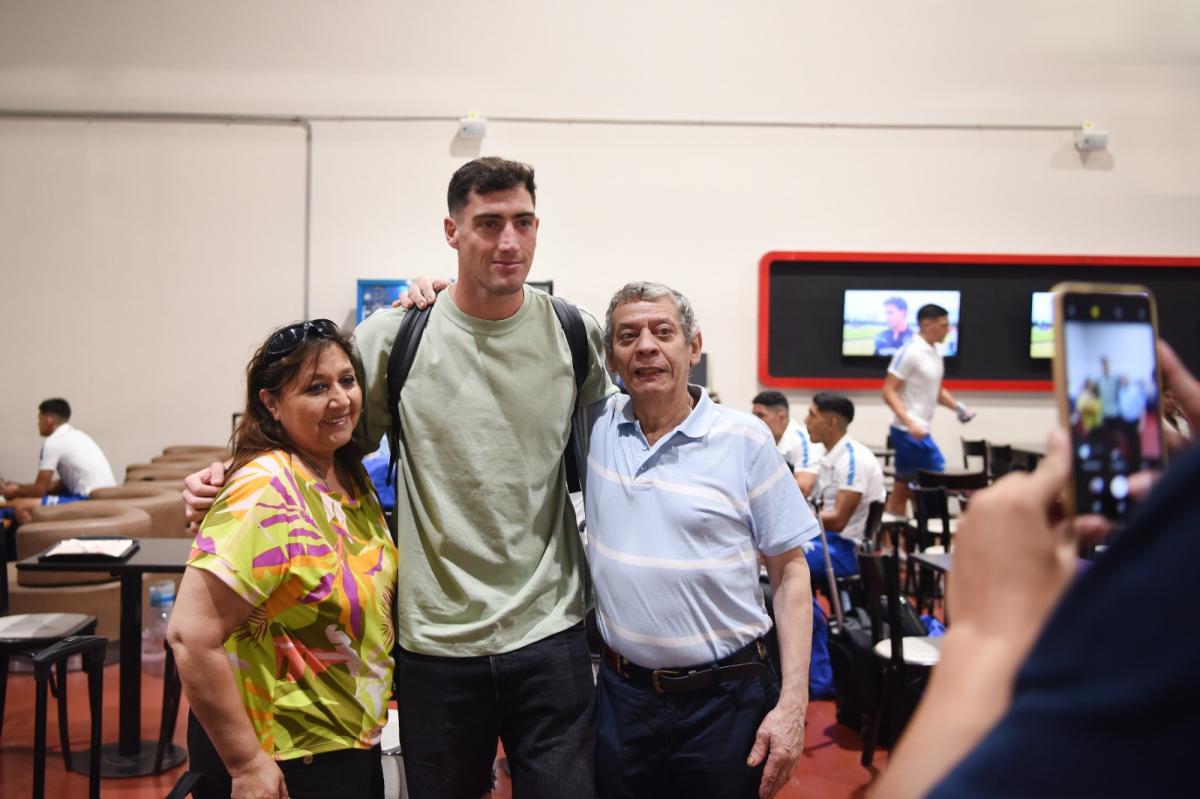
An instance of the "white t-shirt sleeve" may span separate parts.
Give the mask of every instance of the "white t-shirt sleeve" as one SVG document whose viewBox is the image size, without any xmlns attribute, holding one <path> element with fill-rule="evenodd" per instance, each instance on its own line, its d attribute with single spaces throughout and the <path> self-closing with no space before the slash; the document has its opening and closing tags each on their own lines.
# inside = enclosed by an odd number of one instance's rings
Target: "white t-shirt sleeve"
<svg viewBox="0 0 1200 799">
<path fill-rule="evenodd" d="M 63 443 L 60 436 L 56 441 L 53 436 L 45 441 L 42 448 L 39 465 L 39 470 L 56 470 L 63 453 Z"/>
<path fill-rule="evenodd" d="M 846 490 L 862 494 L 865 489 L 865 470 L 862 464 L 858 463 L 853 448 L 847 448 L 838 461 L 834 470 L 834 478 L 838 491 Z"/>
<path fill-rule="evenodd" d="M 908 357 L 911 342 L 903 346 L 893 355 L 888 367 L 888 372 L 902 380 L 908 380 L 911 374 L 915 360 L 914 358 Z"/>
</svg>

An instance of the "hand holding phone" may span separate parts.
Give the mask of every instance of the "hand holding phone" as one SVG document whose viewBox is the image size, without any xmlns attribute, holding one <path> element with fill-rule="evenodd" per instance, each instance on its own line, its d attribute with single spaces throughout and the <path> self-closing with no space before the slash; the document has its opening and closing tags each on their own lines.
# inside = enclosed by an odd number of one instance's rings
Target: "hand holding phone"
<svg viewBox="0 0 1200 799">
<path fill-rule="evenodd" d="M 1162 392 L 1156 351 L 1157 325 L 1155 305 L 1150 291 L 1142 286 L 1066 283 L 1055 286 L 1055 393 L 1062 425 L 1071 433 L 1073 475 L 1068 493 L 1068 513 L 1096 513 L 1118 522 L 1129 514 L 1132 504 L 1129 488 L 1129 476 L 1148 469 L 1161 469 L 1165 462 L 1160 407 Z"/>
</svg>

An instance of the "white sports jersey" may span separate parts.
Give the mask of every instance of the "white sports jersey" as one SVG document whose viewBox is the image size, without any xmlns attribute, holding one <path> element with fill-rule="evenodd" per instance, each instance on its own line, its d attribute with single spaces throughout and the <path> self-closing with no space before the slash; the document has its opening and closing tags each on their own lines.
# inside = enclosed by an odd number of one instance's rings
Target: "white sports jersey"
<svg viewBox="0 0 1200 799">
<path fill-rule="evenodd" d="M 805 427 L 789 419 L 788 424 L 780 439 L 776 444 L 778 451 L 791 466 L 794 473 L 808 472 L 813 474 L 817 473 L 825 453 L 824 447 L 820 444 L 812 441 Z"/>
<path fill-rule="evenodd" d="M 888 366 L 888 372 L 903 381 L 898 394 L 910 418 L 920 421 L 928 429 L 932 421 L 940 390 L 944 371 L 943 358 L 936 348 L 918 334 L 896 352 Z M 893 419 L 893 426 L 908 431 L 898 415 Z"/>
<path fill-rule="evenodd" d="M 862 541 L 870 503 L 884 501 L 885 495 L 882 468 L 869 448 L 846 435 L 822 458 L 815 494 L 821 498 L 823 509 L 827 511 L 833 509 L 839 491 L 853 491 L 862 495 L 861 499 L 842 530 L 832 530 L 845 538 L 858 542 Z"/>
<path fill-rule="evenodd" d="M 96 488 L 115 486 L 115 480 L 109 462 L 99 447 L 90 436 L 64 422 L 44 442 L 40 457 L 39 470 L 56 470 L 68 493 L 87 496 Z"/>
</svg>

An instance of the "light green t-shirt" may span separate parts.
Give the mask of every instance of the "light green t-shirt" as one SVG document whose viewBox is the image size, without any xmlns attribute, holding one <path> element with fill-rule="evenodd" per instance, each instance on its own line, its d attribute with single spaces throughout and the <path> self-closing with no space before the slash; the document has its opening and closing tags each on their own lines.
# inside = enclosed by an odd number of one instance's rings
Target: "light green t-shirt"
<svg viewBox="0 0 1200 799">
<path fill-rule="evenodd" d="M 464 314 L 444 291 L 433 308 L 400 400 L 401 429 L 396 512 L 401 559 L 396 600 L 397 639 L 406 650 L 437 656 L 473 656 L 506 653 L 577 624 L 585 614 L 589 587 L 584 553 L 567 491 L 562 456 L 570 430 L 575 387 L 570 350 L 547 294 L 527 286 L 521 310 L 508 319 L 487 322 Z M 366 396 L 357 435 L 365 450 L 373 450 L 389 427 L 386 381 L 387 363 L 404 310 L 379 311 L 357 327 L 354 346 Z M 601 330 L 592 315 L 582 312 L 590 343 L 589 374 L 578 399 L 581 407 L 597 402 L 614 391 L 604 366 Z"/>
</svg>

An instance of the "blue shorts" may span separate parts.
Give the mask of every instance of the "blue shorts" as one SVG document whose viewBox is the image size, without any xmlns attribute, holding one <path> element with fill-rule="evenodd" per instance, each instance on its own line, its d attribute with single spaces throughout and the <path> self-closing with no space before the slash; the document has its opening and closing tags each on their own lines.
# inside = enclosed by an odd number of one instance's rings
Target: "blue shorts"
<svg viewBox="0 0 1200 799">
<path fill-rule="evenodd" d="M 47 494 L 42 497 L 41 504 L 44 506 L 66 504 L 87 500 L 90 498 L 88 496 L 75 494 Z"/>
<path fill-rule="evenodd" d="M 923 469 L 935 472 L 945 471 L 945 459 L 930 435 L 918 441 L 905 431 L 894 426 L 890 428 L 891 444 L 894 451 L 895 471 L 897 478 L 908 481 L 915 478 L 918 470 Z"/>
<path fill-rule="evenodd" d="M 854 541 L 844 538 L 833 532 L 827 532 L 826 537 L 829 545 L 831 562 L 833 566 L 835 577 L 844 577 L 853 575 L 858 573 L 856 545 Z M 826 572 L 824 554 L 819 537 L 818 538 L 803 543 L 802 547 L 813 578 L 824 581 Z"/>
</svg>

